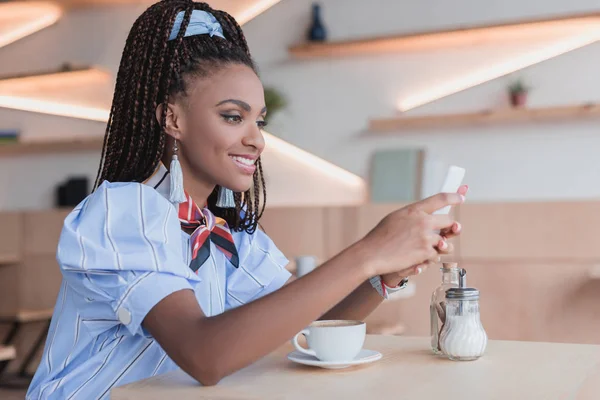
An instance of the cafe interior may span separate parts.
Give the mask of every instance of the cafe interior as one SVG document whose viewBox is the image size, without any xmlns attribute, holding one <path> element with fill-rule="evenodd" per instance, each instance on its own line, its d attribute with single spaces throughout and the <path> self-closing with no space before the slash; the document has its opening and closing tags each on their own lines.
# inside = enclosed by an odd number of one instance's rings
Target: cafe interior
<svg viewBox="0 0 600 400">
<path fill-rule="evenodd" d="M 452 208 L 451 215 L 462 223 L 462 234 L 452 240 L 456 251 L 440 260 L 466 270 L 467 286 L 479 289 L 481 322 L 490 341 L 540 342 L 558 344 L 600 345 L 600 167 L 600 73 L 600 7 L 595 0 L 414 1 L 372 0 L 208 0 L 212 7 L 230 12 L 242 27 L 265 89 L 269 124 L 264 133 L 266 147 L 262 157 L 268 195 L 261 227 L 290 261 L 287 268 L 298 279 L 364 236 L 388 213 L 439 192 L 449 167 L 461 166 L 469 191 L 463 204 Z M 55 251 L 66 215 L 93 190 L 121 54 L 131 24 L 154 0 L 13 0 L 0 2 L 0 399 L 22 399 L 40 360 L 62 279 Z M 410 278 L 406 288 L 392 294 L 366 320 L 367 334 L 405 338 L 430 336 L 432 292 L 442 283 L 441 262 Z"/>
</svg>

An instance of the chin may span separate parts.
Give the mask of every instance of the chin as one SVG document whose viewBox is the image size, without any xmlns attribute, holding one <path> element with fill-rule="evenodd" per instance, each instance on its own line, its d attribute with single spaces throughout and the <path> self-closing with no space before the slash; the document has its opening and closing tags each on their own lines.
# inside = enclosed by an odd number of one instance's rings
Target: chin
<svg viewBox="0 0 600 400">
<path fill-rule="evenodd" d="M 252 186 L 253 182 L 252 178 L 248 180 L 233 182 L 227 182 L 230 184 L 228 184 L 221 185 L 228 188 L 235 192 L 237 192 L 242 193 L 248 191 Z"/>
</svg>

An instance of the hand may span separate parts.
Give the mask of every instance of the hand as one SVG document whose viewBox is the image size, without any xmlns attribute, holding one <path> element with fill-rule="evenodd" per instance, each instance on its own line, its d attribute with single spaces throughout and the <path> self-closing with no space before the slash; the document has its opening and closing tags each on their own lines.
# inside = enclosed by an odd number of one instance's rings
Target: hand
<svg viewBox="0 0 600 400">
<path fill-rule="evenodd" d="M 385 217 L 382 221 L 357 244 L 364 251 L 368 261 L 365 266 L 368 276 L 384 275 L 392 273 L 398 273 L 408 276 L 414 274 L 421 264 L 425 264 L 430 260 L 436 260 L 439 254 L 447 254 L 453 252 L 453 246 L 445 241 L 443 234 L 449 234 L 455 231 L 456 226 L 460 232 L 460 225 L 455 225 L 455 221 L 448 215 L 430 215 L 435 211 L 449 205 L 453 206 L 464 202 L 464 196 L 458 193 L 440 193 L 391 213 Z"/>
<path fill-rule="evenodd" d="M 382 281 L 389 287 L 395 287 L 399 285 L 402 280 L 409 277 L 418 275 L 425 271 L 429 266 L 440 262 L 440 257 L 439 255 L 432 259 L 428 260 L 425 262 L 400 271 L 382 275 Z M 450 228 L 441 230 L 440 234 L 445 241 L 450 238 L 460 235 L 462 228 L 461 224 L 459 222 L 455 222 Z M 447 254 L 454 248 L 452 247 L 438 246 L 438 252 L 441 254 Z M 457 193 L 466 196 L 468 189 L 468 185 L 463 185 L 458 189 Z"/>
</svg>

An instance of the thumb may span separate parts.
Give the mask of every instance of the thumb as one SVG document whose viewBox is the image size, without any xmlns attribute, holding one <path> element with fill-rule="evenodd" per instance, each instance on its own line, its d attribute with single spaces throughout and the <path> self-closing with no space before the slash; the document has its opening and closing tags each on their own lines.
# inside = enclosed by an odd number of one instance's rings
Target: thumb
<svg viewBox="0 0 600 400">
<path fill-rule="evenodd" d="M 447 206 L 452 206 L 457 205 L 463 203 L 465 198 L 462 194 L 454 193 L 439 193 L 429 197 L 418 202 L 414 203 L 412 207 L 417 210 L 422 211 L 428 214 L 432 214 L 434 212 Z"/>
</svg>

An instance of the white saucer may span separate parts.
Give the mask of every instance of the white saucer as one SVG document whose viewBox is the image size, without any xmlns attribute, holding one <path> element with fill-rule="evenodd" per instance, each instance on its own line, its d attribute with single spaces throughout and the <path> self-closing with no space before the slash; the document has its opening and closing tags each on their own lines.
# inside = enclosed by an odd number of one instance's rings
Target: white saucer
<svg viewBox="0 0 600 400">
<path fill-rule="evenodd" d="M 377 361 L 382 358 L 382 354 L 376 351 L 366 349 L 362 349 L 353 361 L 334 361 L 330 362 L 322 361 L 312 356 L 301 353 L 297 351 L 294 351 L 288 354 L 287 358 L 292 361 L 300 364 L 319 367 L 329 369 L 341 369 L 356 365 L 365 364 Z"/>
</svg>

